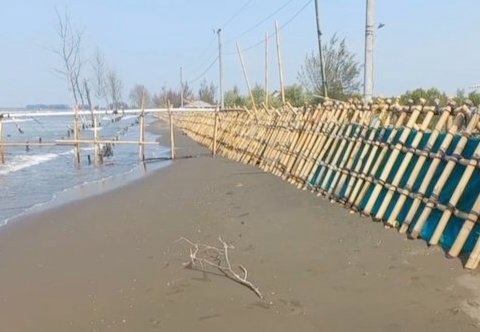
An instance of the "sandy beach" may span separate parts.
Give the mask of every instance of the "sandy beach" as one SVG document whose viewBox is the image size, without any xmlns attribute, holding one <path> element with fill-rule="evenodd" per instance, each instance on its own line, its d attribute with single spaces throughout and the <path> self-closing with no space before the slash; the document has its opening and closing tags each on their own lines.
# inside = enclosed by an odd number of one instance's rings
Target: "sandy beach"
<svg viewBox="0 0 480 332">
<path fill-rule="evenodd" d="M 219 157 L 212 158 L 207 150 L 177 133 L 178 159 L 172 165 L 119 189 L 26 217 L 0 229 L 0 332 L 27 331 L 291 331 L 478 331 L 480 312 L 480 282 L 477 271 L 464 270 L 460 260 L 446 260 L 442 249 L 436 247 L 428 248 L 423 241 L 411 241 L 397 233 L 307 192 L 299 190 L 271 174 Z M 215 245 L 219 236 L 236 247 L 229 255 L 233 265 L 243 264 L 248 270 L 250 279 L 266 296 L 262 301 L 249 289 L 226 278 L 213 269 L 203 272 L 185 268 L 183 263 L 189 261 L 189 247 L 184 243 L 173 243 L 182 236 L 193 241 Z M 165 133 L 165 126 L 157 124 L 159 130 Z"/>
</svg>

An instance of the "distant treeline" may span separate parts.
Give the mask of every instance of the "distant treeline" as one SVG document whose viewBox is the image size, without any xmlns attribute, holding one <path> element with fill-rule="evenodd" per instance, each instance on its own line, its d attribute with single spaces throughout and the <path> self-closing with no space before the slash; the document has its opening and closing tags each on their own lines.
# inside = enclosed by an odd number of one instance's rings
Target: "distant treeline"
<svg viewBox="0 0 480 332">
<path fill-rule="evenodd" d="M 63 104 L 28 104 L 30 105 L 26 105 L 26 109 L 39 109 L 44 110 L 42 109 L 59 110 L 63 110 L 68 109 L 71 107 L 69 105 Z"/>
</svg>

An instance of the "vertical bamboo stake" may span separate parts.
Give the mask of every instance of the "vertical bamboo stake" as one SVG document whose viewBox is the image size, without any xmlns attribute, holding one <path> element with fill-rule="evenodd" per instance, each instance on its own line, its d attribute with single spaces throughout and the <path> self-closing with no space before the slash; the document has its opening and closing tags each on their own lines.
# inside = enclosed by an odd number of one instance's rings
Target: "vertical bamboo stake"
<svg viewBox="0 0 480 332">
<path fill-rule="evenodd" d="M 74 138 L 75 142 L 74 147 L 74 156 L 77 166 L 80 165 L 80 153 L 78 139 L 79 141 L 78 113 L 78 106 L 77 104 L 74 108 Z"/>
<path fill-rule="evenodd" d="M 456 187 L 449 200 L 447 206 L 450 207 L 443 211 L 442 215 L 429 241 L 429 245 L 436 245 L 440 239 L 442 234 L 445 229 L 450 218 L 453 213 L 453 210 L 464 193 L 470 179 L 478 165 L 478 161 L 480 158 L 480 142 L 476 148 L 474 154 L 470 160 L 463 173 L 461 178 Z M 457 159 L 457 157 L 452 156 L 453 160 Z"/>
<path fill-rule="evenodd" d="M 216 154 L 217 146 L 217 142 L 218 118 L 218 108 L 216 108 L 214 112 L 214 124 L 213 141 L 213 145 L 212 154 L 215 158 Z"/>
<path fill-rule="evenodd" d="M 448 147 L 445 142 L 445 146 L 443 143 L 438 152 L 438 157 L 434 158 L 426 174 L 418 191 L 420 193 L 419 197 L 414 200 L 406 217 L 400 229 L 400 233 L 405 233 L 408 229 L 420 205 L 422 196 L 424 196 L 432 178 L 440 163 Z M 421 231 L 425 222 L 431 211 L 436 205 L 435 201 L 438 197 L 440 191 L 447 180 L 456 164 L 453 160 L 449 160 L 436 183 L 432 194 L 416 223 L 410 235 L 411 238 L 417 238 Z M 468 141 L 467 136 L 475 127 L 478 120 L 478 115 L 476 112 L 464 131 L 465 135 L 462 135 L 455 148 L 452 155 L 461 155 Z M 461 127 L 464 117 L 464 113 L 459 113 L 445 138 L 450 137 L 450 143 L 454 136 L 450 133 L 452 127 Z"/>
<path fill-rule="evenodd" d="M 344 156 L 338 167 L 338 171 L 336 173 L 328 190 L 329 199 L 334 199 L 337 191 L 339 192 L 343 186 L 345 180 L 351 169 L 354 161 L 359 152 L 364 139 L 368 132 L 369 127 L 368 125 L 375 115 L 375 109 L 373 107 L 365 108 L 360 105 L 356 105 L 363 111 L 363 115 L 356 129 L 356 131 L 349 142 Z M 374 122 L 371 129 L 372 137 L 373 138 L 381 124 L 387 112 L 388 106 L 386 106 L 381 108 L 381 112 L 378 116 L 378 121 Z"/>
<path fill-rule="evenodd" d="M 268 44 L 269 36 L 268 31 L 265 36 L 265 104 L 267 111 L 269 108 L 269 102 L 268 83 L 269 69 L 268 48 Z"/>
<path fill-rule="evenodd" d="M 240 47 L 240 46 L 238 42 L 236 43 L 238 54 L 240 58 L 241 63 L 244 76 L 246 83 L 253 107 L 253 108 L 255 112 L 257 111 L 255 101 L 252 92 L 249 82 L 247 73 L 243 57 Z"/>
<path fill-rule="evenodd" d="M 480 215 L 480 194 L 476 200 L 471 211 L 470 212 L 467 217 L 453 244 L 448 253 L 449 257 L 457 257 L 462 249 L 467 239 L 474 227 Z"/>
<path fill-rule="evenodd" d="M 443 108 L 442 113 L 424 148 L 425 153 L 420 155 L 415 164 L 415 166 L 408 179 L 403 191 L 400 192 L 400 195 L 396 201 L 392 211 L 386 223 L 388 226 L 395 227 L 397 226 L 397 218 L 401 211 L 404 206 L 405 202 L 408 197 L 407 195 L 410 193 L 414 184 L 417 180 L 419 174 L 428 157 L 428 154 L 436 142 L 439 136 L 439 133 L 444 130 L 445 124 L 450 115 L 452 109 L 449 105 L 448 107 Z M 442 142 L 442 147 L 444 142 L 448 142 L 448 146 L 451 140 L 449 140 L 447 136 Z M 449 131 L 453 134 L 455 132 Z M 455 127 L 456 132 L 457 127 Z"/>
<path fill-rule="evenodd" d="M 175 140 L 174 133 L 173 118 L 170 101 L 168 101 L 169 123 L 170 121 L 170 133 L 171 151 L 171 159 L 174 160 L 175 158 Z"/>
<path fill-rule="evenodd" d="M 94 136 L 93 144 L 94 146 L 94 164 L 95 166 L 98 165 L 101 160 L 102 160 L 100 155 L 98 142 L 97 117 L 94 115 L 92 115 L 93 126 Z"/>
<path fill-rule="evenodd" d="M 373 207 L 391 171 L 400 153 L 401 149 L 404 145 L 423 107 L 423 104 L 422 107 L 415 107 L 405 127 L 404 127 L 399 139 L 395 146 L 393 148 L 385 166 L 384 167 L 379 178 L 379 183 L 376 184 L 373 191 L 368 200 L 366 205 L 363 210 L 363 213 L 370 214 Z M 364 194 L 358 197 L 363 198 Z M 431 116 L 428 120 L 428 123 L 431 119 Z M 375 173 L 372 173 L 372 176 L 375 176 Z"/>
<path fill-rule="evenodd" d="M 281 51 L 279 30 L 278 21 L 275 21 L 276 44 L 277 49 L 278 65 L 279 67 L 280 85 L 282 104 L 283 106 L 285 103 L 285 95 L 284 84 L 283 69 Z"/>
<path fill-rule="evenodd" d="M 145 91 L 142 91 L 141 108 L 140 120 L 140 124 L 139 145 L 139 160 L 141 161 L 145 161 L 144 143 L 145 139 Z"/>
<path fill-rule="evenodd" d="M 413 140 L 410 146 L 410 150 L 405 155 L 398 170 L 397 169 L 394 178 L 391 183 L 390 187 L 382 201 L 381 205 L 376 214 L 375 217 L 376 220 L 382 220 L 385 213 L 395 192 L 407 169 L 414 155 L 413 150 L 417 148 L 420 142 L 434 115 L 434 111 L 438 108 L 428 108 L 427 112 L 428 112 L 423 121 L 420 128 L 415 135 Z"/>
<path fill-rule="evenodd" d="M 3 136 L 2 136 L 3 118 L 3 114 L 0 114 L 0 153 L 1 163 L 3 164 L 5 163 L 4 150 L 3 146 L 2 145 Z"/>
</svg>

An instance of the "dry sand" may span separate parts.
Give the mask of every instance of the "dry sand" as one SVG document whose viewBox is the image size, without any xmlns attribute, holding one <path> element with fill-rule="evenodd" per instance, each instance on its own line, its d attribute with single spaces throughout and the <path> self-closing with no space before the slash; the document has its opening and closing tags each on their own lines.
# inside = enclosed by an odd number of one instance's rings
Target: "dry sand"
<svg viewBox="0 0 480 332">
<path fill-rule="evenodd" d="M 422 241 L 410 241 L 393 230 L 386 230 L 381 226 L 304 191 L 299 191 L 287 183 L 254 167 L 241 165 L 220 157 L 211 158 L 207 151 L 181 135 L 177 135 L 180 157 L 196 154 L 196 158 L 180 158 L 174 164 L 125 187 L 16 221 L 0 230 L 0 331 L 46 331 L 50 332 L 81 331 L 460 331 L 477 331 L 480 297 L 478 276 L 463 269 L 460 260 L 446 260 L 441 249 L 426 247 Z M 249 277 L 267 297 L 260 301 L 252 291 L 217 274 L 185 269 L 182 264 L 188 260 L 188 245 L 172 243 L 183 235 L 197 242 L 215 244 L 219 234 L 237 248 L 230 255 L 232 262 L 244 264 L 249 269 Z"/>
</svg>

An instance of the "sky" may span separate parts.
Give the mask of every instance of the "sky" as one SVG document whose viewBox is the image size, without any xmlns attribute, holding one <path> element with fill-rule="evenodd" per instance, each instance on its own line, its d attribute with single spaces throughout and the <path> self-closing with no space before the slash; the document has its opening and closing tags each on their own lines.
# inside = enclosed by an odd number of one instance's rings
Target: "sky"
<svg viewBox="0 0 480 332">
<path fill-rule="evenodd" d="M 222 29 L 224 78 L 225 91 L 237 86 L 243 91 L 247 90 L 235 44 L 239 42 L 245 61 L 250 83 L 263 85 L 265 74 L 265 33 L 273 34 L 275 18 L 282 27 L 280 34 L 285 80 L 286 85 L 298 83 L 297 75 L 308 53 L 318 52 L 314 0 L 54 0 L 1 0 L 0 26 L 0 107 L 19 107 L 34 103 L 58 103 L 73 104 L 73 99 L 65 82 L 55 74 L 55 69 L 61 67 L 61 60 L 52 50 L 58 49 L 60 41 L 55 31 L 57 23 L 55 8 L 68 11 L 73 25 L 83 33 L 81 50 L 84 59 L 90 59 L 96 47 L 101 50 L 109 67 L 117 72 L 122 80 L 124 97 L 135 84 L 143 84 L 153 93 L 161 91 L 163 86 L 174 88 L 180 87 L 180 66 L 183 71 L 183 78 L 196 92 L 202 79 L 218 84 L 219 76 L 218 64 L 211 65 L 218 55 L 217 29 Z M 428 88 L 433 86 L 452 95 L 460 88 L 470 91 L 469 87 L 480 82 L 478 15 L 480 8 L 480 0 L 375 0 L 375 22 L 386 24 L 375 32 L 374 69 L 374 95 L 394 96 L 419 87 Z M 349 50 L 356 54 L 356 60 L 363 64 L 365 25 L 365 0 L 319 0 L 323 41 L 327 42 L 334 34 L 345 39 Z M 280 86 L 274 37 L 269 40 L 270 90 L 276 90 Z M 87 64 L 82 73 L 87 78 L 93 78 L 93 72 Z"/>
</svg>

